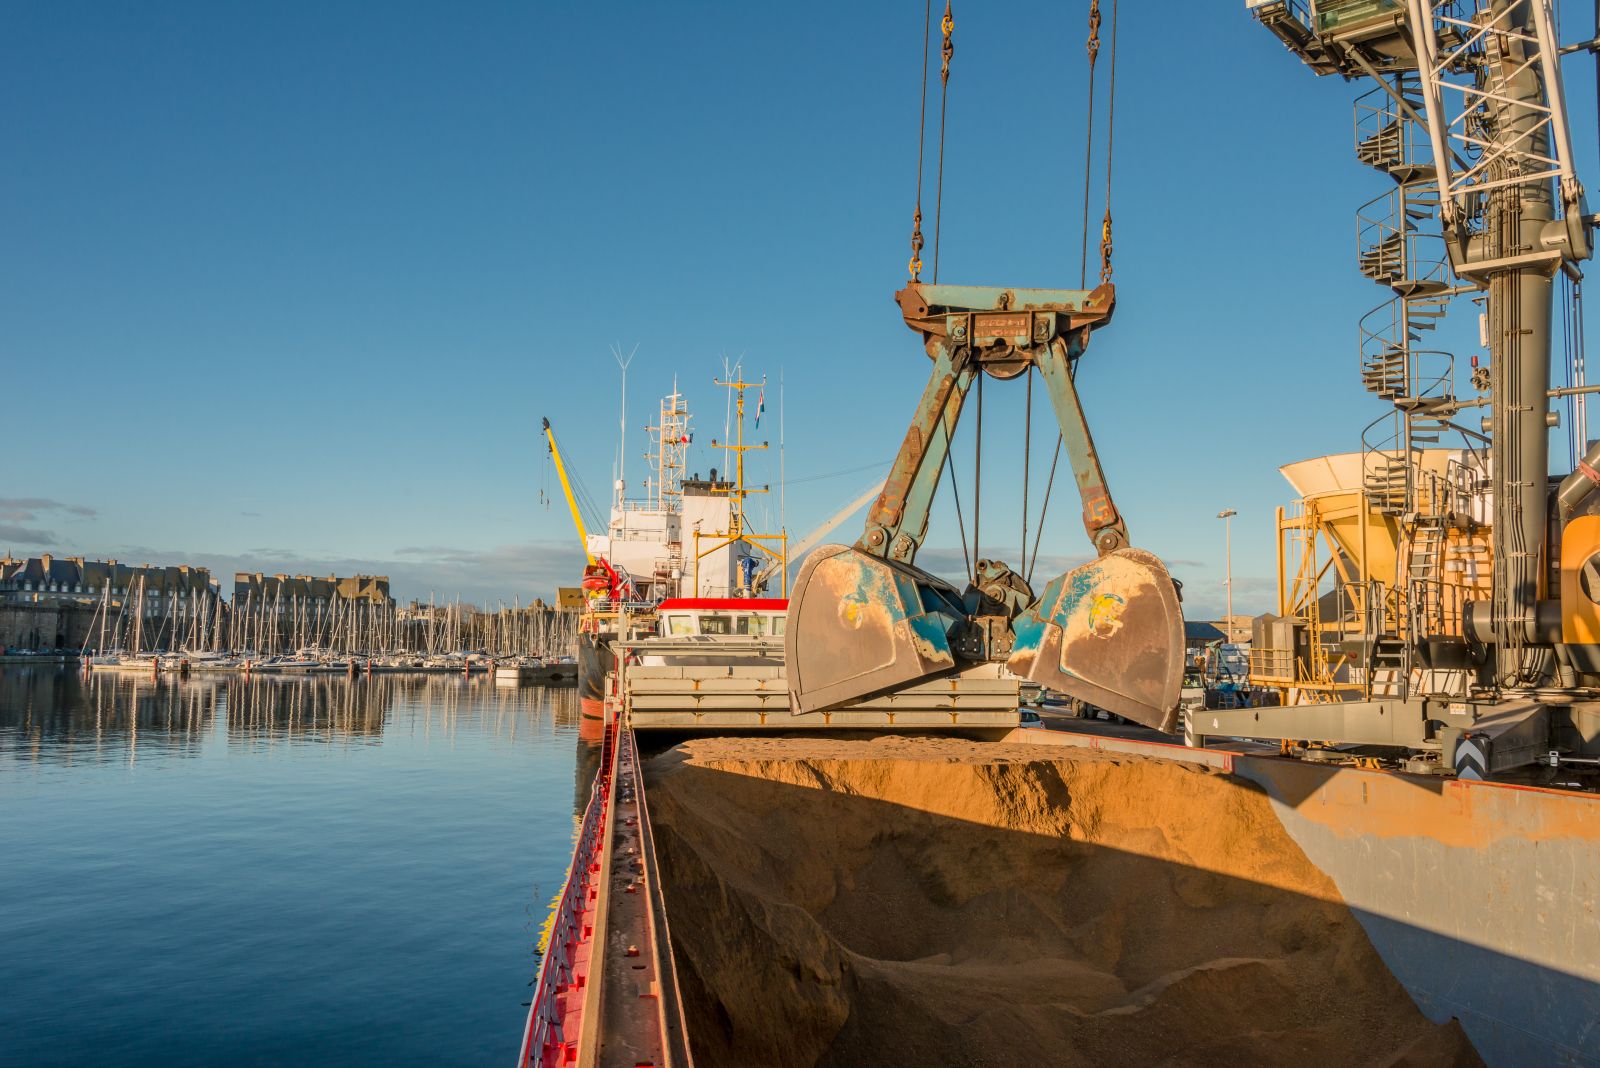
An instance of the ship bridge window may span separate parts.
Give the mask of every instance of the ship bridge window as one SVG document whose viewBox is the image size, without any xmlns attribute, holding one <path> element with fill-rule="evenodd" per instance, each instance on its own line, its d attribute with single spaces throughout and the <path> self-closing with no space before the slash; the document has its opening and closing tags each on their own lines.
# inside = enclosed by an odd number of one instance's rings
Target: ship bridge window
<svg viewBox="0 0 1600 1068">
<path fill-rule="evenodd" d="M 764 617 L 757 615 L 736 617 L 735 626 L 735 633 L 742 635 L 760 636 L 766 634 L 766 621 Z"/>
<path fill-rule="evenodd" d="M 701 616 L 701 633 L 707 635 L 727 635 L 732 633 L 732 618 L 727 615 L 715 614 Z"/>
<path fill-rule="evenodd" d="M 693 635 L 695 631 L 693 618 L 686 615 L 671 615 L 667 617 L 668 632 L 669 636 L 680 636 Z"/>
</svg>

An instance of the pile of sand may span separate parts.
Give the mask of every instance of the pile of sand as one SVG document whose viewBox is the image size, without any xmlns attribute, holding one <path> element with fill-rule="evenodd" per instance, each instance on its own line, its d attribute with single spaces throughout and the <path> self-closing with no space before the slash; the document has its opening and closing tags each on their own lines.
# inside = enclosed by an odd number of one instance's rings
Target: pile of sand
<svg viewBox="0 0 1600 1068">
<path fill-rule="evenodd" d="M 701 1065 L 1245 1063 L 1464 1065 L 1481 1063 L 1456 1025 L 1438 1027 L 1425 1019 L 1381 961 L 1334 889 L 1281 828 L 1264 795 L 1242 780 L 1190 765 L 1097 753 L 935 739 L 838 740 L 801 738 L 695 740 L 650 761 L 648 791 L 694 1054 Z"/>
</svg>

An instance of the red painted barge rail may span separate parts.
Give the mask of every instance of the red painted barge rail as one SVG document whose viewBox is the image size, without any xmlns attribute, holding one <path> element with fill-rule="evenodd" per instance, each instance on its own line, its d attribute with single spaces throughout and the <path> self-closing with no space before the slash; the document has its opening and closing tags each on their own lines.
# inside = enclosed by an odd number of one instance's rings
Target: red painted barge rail
<svg viewBox="0 0 1600 1068">
<path fill-rule="evenodd" d="M 683 1019 L 642 776 L 631 727 L 610 722 L 606 729 L 600 766 L 579 830 L 567 878 L 557 904 L 519 1055 L 519 1068 L 598 1065 L 604 1068 L 684 1068 L 692 1065 Z"/>
</svg>

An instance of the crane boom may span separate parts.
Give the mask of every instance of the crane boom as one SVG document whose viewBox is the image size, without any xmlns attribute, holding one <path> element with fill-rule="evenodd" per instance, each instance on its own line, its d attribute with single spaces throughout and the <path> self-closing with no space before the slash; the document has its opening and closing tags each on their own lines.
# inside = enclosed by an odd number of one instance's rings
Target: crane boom
<svg viewBox="0 0 1600 1068">
<path fill-rule="evenodd" d="M 819 544 L 838 526 L 877 496 L 883 488 L 884 480 L 880 480 L 833 516 L 815 529 L 793 547 L 784 557 L 771 560 L 756 573 L 751 586 L 758 589 L 767 583 L 782 570 L 788 560 L 801 557 Z"/>
<path fill-rule="evenodd" d="M 549 420 L 545 417 L 541 422 L 556 469 L 562 489 L 589 565 L 594 565 L 596 561 L 588 546 L 587 536 L 581 513 L 574 496 L 561 454 Z"/>
</svg>

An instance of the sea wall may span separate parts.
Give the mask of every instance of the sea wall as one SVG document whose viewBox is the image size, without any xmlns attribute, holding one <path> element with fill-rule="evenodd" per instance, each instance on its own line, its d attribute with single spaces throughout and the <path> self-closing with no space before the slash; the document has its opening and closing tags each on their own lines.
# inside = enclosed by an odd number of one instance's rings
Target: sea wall
<svg viewBox="0 0 1600 1068">
<path fill-rule="evenodd" d="M 0 647 L 32 650 L 60 648 L 77 649 L 82 647 L 95 615 L 94 607 L 71 604 L 0 604 Z"/>
</svg>

